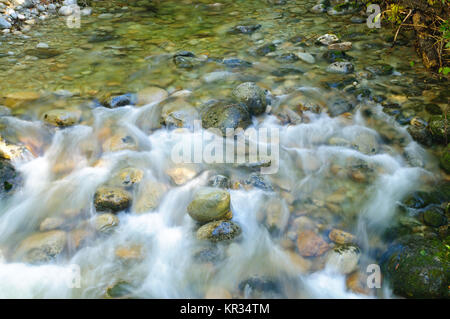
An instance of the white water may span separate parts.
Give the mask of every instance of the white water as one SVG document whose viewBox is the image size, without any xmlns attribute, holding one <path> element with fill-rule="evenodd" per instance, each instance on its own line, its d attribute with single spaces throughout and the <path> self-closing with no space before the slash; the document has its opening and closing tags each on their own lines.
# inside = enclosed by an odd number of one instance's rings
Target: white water
<svg viewBox="0 0 450 319">
<path fill-rule="evenodd" d="M 43 298 L 97 298 L 103 296 L 107 287 L 122 279 L 133 284 L 132 296 L 147 298 L 172 298 L 203 297 L 209 286 L 235 292 L 239 282 L 253 275 L 275 277 L 282 283 L 284 296 L 292 298 L 367 298 L 347 290 L 344 276 L 326 269 L 303 273 L 291 263 L 286 250 L 281 244 L 282 236 L 271 235 L 267 229 L 258 219 L 258 214 L 270 197 L 280 197 L 280 193 L 270 194 L 259 189 L 230 191 L 233 219 L 242 229 L 242 240 L 220 246 L 226 258 L 214 266 L 194 262 L 191 256 L 203 245 L 195 239 L 195 224 L 185 211 L 194 190 L 205 184 L 215 170 L 221 171 L 226 165 L 195 165 L 199 174 L 185 185 L 176 187 L 171 184 L 165 170 L 173 166 L 170 161 L 171 150 L 174 144 L 193 135 L 189 132 L 169 131 L 163 128 L 151 132 L 157 125 L 160 112 L 157 105 L 149 105 L 141 108 L 125 107 L 113 110 L 101 108 L 93 110 L 93 126 L 81 125 L 55 132 L 43 155 L 29 160 L 14 163 L 26 179 L 23 188 L 0 207 L 0 247 L 7 247 L 13 250 L 17 242 L 37 230 L 44 217 L 56 216 L 67 210 L 85 210 L 88 217 L 96 214 L 92 202 L 95 190 L 121 168 L 130 166 L 142 169 L 144 173 L 142 184 L 151 180 L 164 184 L 168 188 L 156 210 L 142 214 L 120 213 L 120 224 L 112 234 L 98 237 L 77 251 L 57 260 L 52 264 L 38 266 L 16 263 L 6 260 L 0 263 L 0 297 Z M 355 193 L 346 215 L 356 215 L 349 227 L 362 243 L 363 253 L 370 250 L 372 240 L 377 241 L 379 231 L 391 222 L 397 202 L 420 182 L 426 171 L 420 168 L 408 166 L 396 150 L 382 147 L 377 154 L 367 155 L 347 147 L 325 145 L 330 137 L 351 138 L 364 132 L 379 138 L 377 132 L 367 127 L 361 116 L 356 115 L 351 123 L 324 115 L 309 114 L 311 123 L 285 127 L 278 124 L 275 116 L 266 116 L 259 126 L 280 129 L 280 170 L 276 177 L 291 187 L 293 196 L 299 196 L 330 192 L 337 184 L 349 188 L 348 178 L 329 177 L 329 163 L 345 163 L 349 158 L 358 159 L 377 170 L 376 178 L 365 186 L 357 185 L 347 194 Z M 99 131 L 113 124 L 124 130 L 138 142 L 139 151 L 100 152 Z M 126 263 L 116 259 L 115 248 L 129 244 L 142 246 L 143 259 L 135 263 Z M 28 123 L 7 117 L 8 124 L 12 130 L 32 127 L 36 139 L 45 140 L 50 135 L 46 127 L 38 122 Z M 81 288 L 70 288 L 67 284 L 71 277 L 72 264 L 81 266 Z M 317 169 L 300 171 L 297 162 L 313 155 Z M 54 167 L 62 162 L 73 163 L 65 175 L 55 174 Z M 227 167 L 231 177 L 245 176 L 240 169 Z M 289 212 L 285 201 L 282 226 L 286 229 Z M 421 157 L 421 150 L 412 143 L 408 146 Z M 390 296 L 386 291 L 377 295 Z"/>
</svg>

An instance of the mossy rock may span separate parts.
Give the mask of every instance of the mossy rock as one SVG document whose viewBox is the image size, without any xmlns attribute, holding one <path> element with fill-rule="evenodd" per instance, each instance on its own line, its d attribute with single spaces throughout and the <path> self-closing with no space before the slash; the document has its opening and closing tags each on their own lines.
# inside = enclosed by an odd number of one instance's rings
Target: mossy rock
<svg viewBox="0 0 450 319">
<path fill-rule="evenodd" d="M 207 108 L 204 112 L 202 116 L 202 125 L 204 129 L 214 128 L 220 130 L 224 136 L 226 134 L 227 128 L 234 129 L 240 128 L 245 129 L 251 124 L 251 118 L 250 114 L 248 110 L 244 104 L 231 104 L 225 105 L 221 102 L 217 102 Z"/>
<path fill-rule="evenodd" d="M 427 239 L 417 236 L 410 236 L 402 239 L 396 244 L 392 245 L 386 253 L 382 264 L 384 272 L 393 288 L 395 294 L 410 298 L 449 298 L 450 296 L 448 285 L 450 281 L 450 240 L 449 236 L 444 242 L 438 239 Z"/>
<path fill-rule="evenodd" d="M 7 195 L 11 195 L 21 184 L 22 180 L 19 174 L 15 169 L 11 163 L 7 160 L 0 158 L 0 198 Z"/>
<path fill-rule="evenodd" d="M 429 122 L 429 129 L 433 137 L 433 139 L 437 141 L 437 142 L 446 143 L 450 140 L 450 129 L 449 125 L 450 125 L 449 121 L 442 116 L 441 116 L 435 115 L 437 116 L 432 116 Z"/>
<path fill-rule="evenodd" d="M 440 164 L 443 169 L 448 173 L 450 174 L 450 144 L 448 144 L 444 149 L 442 154 L 440 157 Z"/>
</svg>

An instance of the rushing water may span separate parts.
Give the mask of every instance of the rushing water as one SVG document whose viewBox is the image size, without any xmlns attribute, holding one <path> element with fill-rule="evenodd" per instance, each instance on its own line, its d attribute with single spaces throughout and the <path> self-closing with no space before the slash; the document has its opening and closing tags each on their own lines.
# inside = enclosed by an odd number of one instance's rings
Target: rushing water
<svg viewBox="0 0 450 319">
<path fill-rule="evenodd" d="M 333 17 L 308 13 L 314 1 L 288 1 L 285 5 L 275 6 L 262 1 L 161 1 L 156 11 L 141 1 L 134 6 L 120 1 L 94 1 L 94 16 L 82 17 L 80 29 L 67 29 L 64 18 L 54 18 L 33 29 L 28 40 L 15 37 L 1 38 L 0 50 L 15 54 L 0 58 L 2 94 L 27 91 L 38 93 L 40 97 L 17 105 L 3 100 L 12 112 L 0 118 L 1 136 L 26 146 L 30 152 L 13 162 L 24 178 L 23 187 L 9 199 L 3 199 L 0 209 L 0 247 L 7 257 L 0 265 L 0 297 L 100 298 L 104 296 L 107 288 L 121 282 L 127 282 L 128 296 L 150 298 L 203 297 L 212 291 L 223 297 L 226 290 L 233 297 L 256 297 L 254 292 L 239 288 L 239 283 L 254 276 L 266 278 L 277 287 L 264 292 L 264 297 L 315 298 L 368 298 L 347 288 L 345 275 L 326 263 L 324 257 L 304 258 L 295 253 L 295 238 L 298 228 L 305 227 L 325 231 L 334 228 L 343 229 L 355 235 L 361 252 L 358 267 L 360 273 L 366 273 L 366 266 L 377 262 L 377 255 L 387 247 L 380 234 L 394 219 L 398 203 L 407 193 L 441 178 L 436 159 L 412 140 L 405 128 L 384 112 L 380 104 L 368 100 L 359 101 L 352 95 L 329 87 L 335 85 L 365 87 L 421 115 L 416 105 L 431 101 L 446 87 L 424 82 L 423 70 L 411 47 L 399 46 L 392 51 L 385 41 L 393 30 L 371 30 L 364 24 L 350 24 L 349 16 Z M 274 190 L 237 186 L 230 190 L 233 220 L 243 228 L 240 240 L 209 246 L 195 238 L 196 224 L 185 211 L 196 188 L 206 185 L 211 176 L 224 173 L 233 182 L 245 180 L 250 173 L 248 169 L 227 164 L 191 164 L 183 166 L 187 181 L 182 185 L 175 185 L 166 172 L 181 165 L 171 162 L 173 146 L 200 138 L 191 131 L 160 127 L 161 104 L 155 103 L 111 109 L 98 107 L 94 101 L 113 95 L 139 91 L 150 86 L 157 86 L 179 96 L 197 111 L 207 100 L 227 98 L 235 86 L 244 81 L 254 81 L 270 92 L 272 113 L 253 118 L 253 127 L 277 128 L 280 135 L 280 168 L 278 173 L 264 177 Z M 120 223 L 111 233 L 91 236 L 80 247 L 70 238 L 64 253 L 50 263 L 39 265 L 20 263 L 13 258 L 18 241 L 38 231 L 45 217 L 60 217 L 70 220 L 64 230 L 72 233 L 94 221 L 96 214 L 92 199 L 98 187 L 112 180 L 122 170 L 130 167 L 139 171 L 140 180 L 130 188 L 134 199 L 131 211 L 118 214 Z M 356 72 L 352 75 L 333 75 L 324 71 L 328 63 L 320 58 L 327 48 L 314 45 L 314 39 L 325 33 L 335 33 L 343 40 L 353 41 L 352 57 Z M 273 40 L 278 46 L 277 52 L 306 51 L 316 56 L 314 64 L 298 61 L 290 63 L 303 72 L 276 73 L 284 64 L 275 58 L 257 56 L 254 49 Z M 67 109 L 81 113 L 81 123 L 61 130 L 42 122 L 43 113 L 54 108 Z M 182 49 L 212 58 L 191 70 L 177 69 L 172 62 L 171 56 Z M 358 71 L 381 61 L 395 67 L 394 75 L 368 78 Z M 331 118 L 324 109 L 337 98 L 356 104 L 354 112 Z M 42 60 L 26 53 L 39 42 L 45 42 L 61 54 Z M 227 33 L 238 22 L 260 23 L 262 28 L 252 35 Z M 283 124 L 280 109 L 289 108 L 299 111 L 301 104 L 305 108 L 297 123 Z M 238 58 L 254 63 L 251 68 L 229 68 L 220 62 L 222 58 Z M 106 148 L 105 144 L 111 136 L 130 137 L 130 145 Z M 208 247 L 218 260 L 213 262 L 198 260 L 195 254 Z M 70 288 L 67 283 L 74 275 L 73 265 L 80 265 L 80 288 Z M 369 297 L 392 297 L 388 286 L 369 292 Z M 120 258 L 116 251 L 121 247 L 132 255 L 137 248 L 136 258 Z M 274 216 L 275 232 L 263 215 L 269 209 Z M 157 196 L 157 204 L 149 208 L 145 200 Z M 286 41 L 299 35 L 305 40 L 299 43 Z M 333 141 L 351 141 L 349 145 Z"/>
</svg>

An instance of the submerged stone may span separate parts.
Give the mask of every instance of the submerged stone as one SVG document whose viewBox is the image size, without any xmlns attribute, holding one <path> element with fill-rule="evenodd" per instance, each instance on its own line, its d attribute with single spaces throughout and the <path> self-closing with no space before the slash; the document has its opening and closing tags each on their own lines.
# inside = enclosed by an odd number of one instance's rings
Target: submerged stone
<svg viewBox="0 0 450 319">
<path fill-rule="evenodd" d="M 63 231 L 56 230 L 42 233 L 36 233 L 23 240 L 19 245 L 15 254 L 15 259 L 18 260 L 34 264 L 48 262 L 52 260 L 62 253 L 66 245 L 67 239 L 67 234 Z"/>
<path fill-rule="evenodd" d="M 232 93 L 233 97 L 239 102 L 244 103 L 249 111 L 251 115 L 259 115 L 265 112 L 267 105 L 266 95 L 262 89 L 253 82 L 247 82 L 241 84 L 234 89 Z"/>
</svg>

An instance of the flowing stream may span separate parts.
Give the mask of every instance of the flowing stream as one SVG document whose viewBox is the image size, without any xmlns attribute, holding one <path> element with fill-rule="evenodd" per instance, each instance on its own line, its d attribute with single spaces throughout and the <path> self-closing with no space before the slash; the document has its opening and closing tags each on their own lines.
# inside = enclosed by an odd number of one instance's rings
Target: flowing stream
<svg viewBox="0 0 450 319">
<path fill-rule="evenodd" d="M 386 41 L 392 34 L 391 29 L 369 29 L 365 23 L 350 23 L 350 16 L 317 15 L 309 11 L 315 1 L 288 1 L 280 6 L 263 1 L 175 1 L 167 0 L 152 8 L 147 1 L 93 1 L 94 15 L 81 17 L 81 29 L 68 29 L 64 17 L 55 17 L 33 28 L 26 39 L 12 36 L 0 38 L 0 51 L 15 53 L 0 58 L 2 104 L 8 108 L 0 118 L 0 135 L 27 150 L 12 162 L 22 177 L 22 186 L 10 196 L 0 199 L 0 298 L 99 298 L 106 297 L 158 298 L 251 297 L 288 298 L 395 298 L 388 284 L 379 289 L 350 289 L 349 274 L 367 275 L 367 265 L 380 263 L 380 254 L 390 244 L 382 235 L 395 219 L 399 203 L 410 191 L 430 187 L 442 177 L 436 157 L 413 140 L 400 120 L 425 113 L 419 106 L 431 102 L 444 105 L 439 94 L 449 88 L 437 82 L 427 83 L 423 69 L 412 47 L 399 45 L 393 50 Z M 213 99 L 228 99 L 236 86 L 247 81 L 255 82 L 266 91 L 270 104 L 267 113 L 253 118 L 250 129 L 276 129 L 279 134 L 279 169 L 275 174 L 257 175 L 258 169 L 226 163 L 173 163 L 173 147 L 193 143 L 207 143 L 201 133 L 192 131 L 193 122 L 201 117 L 203 105 Z M 226 175 L 230 183 L 232 221 L 239 225 L 242 232 L 238 239 L 228 242 L 210 243 L 196 238 L 197 224 L 186 212 L 196 190 L 205 185 L 216 175 Z M 297 234 L 304 230 L 321 234 L 331 248 L 334 244 L 326 236 L 333 229 L 340 229 L 354 236 L 356 265 L 338 265 L 329 254 L 308 257 L 297 254 Z M 64 230 L 67 240 L 63 252 L 45 263 L 33 264 L 16 259 L 19 243 L 32 234 L 42 231 L 45 219 L 62 223 L 54 228 Z M 116 224 L 99 230 L 94 198 L 96 191 L 103 185 L 121 186 L 133 195 L 131 208 L 117 214 Z M 347 52 L 355 68 L 355 73 L 341 75 L 325 72 L 328 62 L 322 57 L 328 47 L 314 44 L 315 38 L 326 33 L 334 33 L 343 41 L 352 41 L 353 49 Z M 49 125 L 42 116 L 54 108 L 69 111 L 79 119 L 76 124 L 62 128 Z M 134 92 L 145 102 L 113 108 L 99 106 L 111 96 Z M 193 52 L 199 58 L 192 68 L 178 68 L 171 57 L 181 50 Z M 394 114 L 386 114 L 380 100 L 363 95 L 364 89 L 370 89 L 372 97 L 379 96 L 403 106 Z M 170 102 L 177 111 L 174 121 L 188 128 L 182 129 L 160 123 Z M 371 75 L 365 68 L 387 62 L 395 69 L 391 75 Z M 32 51 L 40 41 L 48 44 L 58 53 L 45 59 Z M 253 34 L 229 33 L 239 23 L 261 24 Z M 291 52 L 314 58 L 313 62 L 282 60 Z M 268 43 L 276 43 L 276 52 L 263 57 L 256 50 Z M 332 107 L 343 103 L 352 107 L 338 116 L 329 115 Z M 37 98 L 7 98 L 8 94 L 34 92 Z M 252 63 L 231 67 L 222 60 L 233 58 Z M 164 89 L 168 94 L 159 101 L 148 87 Z M 258 183 L 248 182 L 254 176 Z"/>
</svg>

